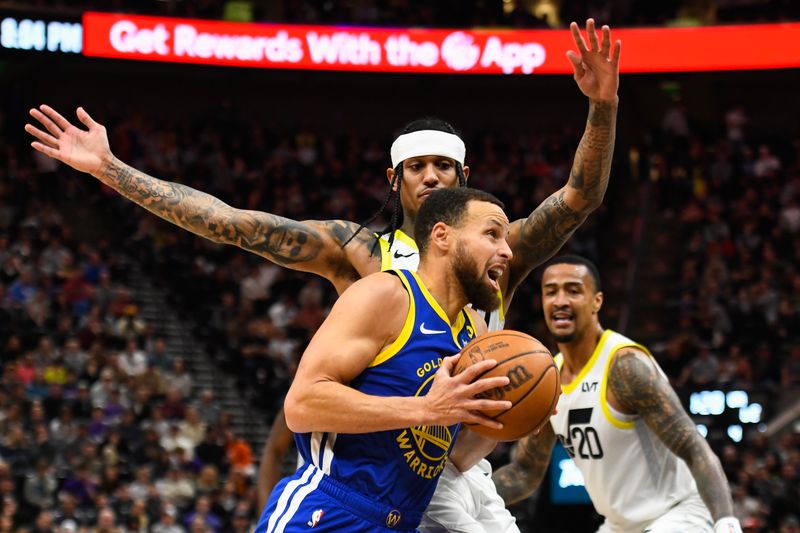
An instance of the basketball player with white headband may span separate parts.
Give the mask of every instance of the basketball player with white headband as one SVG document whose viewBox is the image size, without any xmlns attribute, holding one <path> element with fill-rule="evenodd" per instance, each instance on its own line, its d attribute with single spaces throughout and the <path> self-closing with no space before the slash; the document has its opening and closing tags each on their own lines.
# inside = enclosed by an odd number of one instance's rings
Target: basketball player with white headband
<svg viewBox="0 0 800 533">
<path fill-rule="evenodd" d="M 82 107 L 76 114 L 86 129 L 78 129 L 54 109 L 45 105 L 29 111 L 44 129 L 27 124 L 24 129 L 36 138 L 33 148 L 95 178 L 143 208 L 180 227 L 215 242 L 235 245 L 287 268 L 314 273 L 328 279 L 340 294 L 358 279 L 378 271 L 416 266 L 419 254 L 412 238 L 417 211 L 430 193 L 440 187 L 465 186 L 469 175 L 464 148 L 453 127 L 440 119 L 415 120 L 404 129 L 393 150 L 392 167 L 386 170 L 391 189 L 379 213 L 363 224 L 342 220 L 314 220 L 296 221 L 276 214 L 235 208 L 206 193 L 178 183 L 165 181 L 148 175 L 117 159 L 111 151 L 105 127 L 93 120 Z M 594 209 L 600 206 L 608 184 L 615 139 L 620 42 L 612 43 L 608 26 L 602 28 L 599 41 L 593 19 L 587 20 L 588 45 L 575 22 L 570 27 L 578 52 L 567 52 L 577 86 L 590 102 L 585 131 L 577 148 L 567 184 L 549 196 L 525 218 L 511 223 L 508 241 L 514 255 L 509 267 L 497 281 L 502 298 L 500 309 L 488 319 L 491 329 L 499 329 L 517 286 L 536 267 L 556 253 Z M 459 512 L 463 521 L 452 521 L 447 511 L 444 522 L 451 531 L 476 532 L 517 531 L 486 473 L 491 470 L 485 459 L 463 476 L 449 466 L 439 484 L 451 478 L 467 485 L 472 498 L 445 504 L 466 506 Z M 263 454 L 259 474 L 259 500 L 262 506 L 280 475 L 280 463 L 292 440 L 281 412 L 276 418 Z M 391 204 L 391 224 L 381 232 L 361 231 Z M 484 527 L 486 499 L 494 500 L 510 525 L 498 527 L 493 513 Z M 476 461 L 472 458 L 458 463 L 464 465 Z M 436 144 L 422 145 L 421 139 Z"/>
</svg>

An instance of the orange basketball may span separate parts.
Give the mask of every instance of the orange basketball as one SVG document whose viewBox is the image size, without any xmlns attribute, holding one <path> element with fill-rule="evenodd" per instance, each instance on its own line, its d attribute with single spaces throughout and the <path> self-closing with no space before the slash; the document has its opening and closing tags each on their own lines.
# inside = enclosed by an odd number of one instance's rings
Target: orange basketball
<svg viewBox="0 0 800 533">
<path fill-rule="evenodd" d="M 510 330 L 501 330 L 484 335 L 472 341 L 463 348 L 453 374 L 457 375 L 471 365 L 486 359 L 495 359 L 499 364 L 478 378 L 506 376 L 510 379 L 509 385 L 488 390 L 479 395 L 483 398 L 512 401 L 512 407 L 506 410 L 481 413 L 504 424 L 502 430 L 494 430 L 479 424 L 464 424 L 470 429 L 482 435 L 501 441 L 517 440 L 541 427 L 548 421 L 556 406 L 561 391 L 559 371 L 548 349 L 536 339 L 526 334 Z"/>
</svg>

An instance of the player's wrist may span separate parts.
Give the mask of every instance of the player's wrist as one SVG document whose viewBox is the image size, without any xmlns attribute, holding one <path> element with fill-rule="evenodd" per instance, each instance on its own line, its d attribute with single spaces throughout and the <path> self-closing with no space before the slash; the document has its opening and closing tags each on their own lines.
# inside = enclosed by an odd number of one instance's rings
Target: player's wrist
<svg viewBox="0 0 800 533">
<path fill-rule="evenodd" d="M 595 105 L 607 105 L 618 106 L 619 98 L 617 94 L 612 95 L 594 97 L 590 98 L 590 104 Z"/>
<path fill-rule="evenodd" d="M 714 525 L 714 533 L 742 533 L 742 529 L 739 521 L 736 517 L 730 516 L 726 516 L 728 517 L 723 517 L 716 521 Z"/>
</svg>

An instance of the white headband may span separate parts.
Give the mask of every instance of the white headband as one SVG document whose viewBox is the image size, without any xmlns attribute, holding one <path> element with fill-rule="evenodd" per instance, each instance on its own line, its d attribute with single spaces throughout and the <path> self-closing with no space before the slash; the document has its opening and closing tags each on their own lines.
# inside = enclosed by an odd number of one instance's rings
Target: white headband
<svg viewBox="0 0 800 533">
<path fill-rule="evenodd" d="M 395 167 L 407 158 L 431 155 L 447 157 L 453 159 L 463 165 L 465 157 L 465 145 L 461 138 L 456 135 L 436 130 L 421 130 L 399 136 L 392 145 L 391 150 L 392 167 Z"/>
</svg>

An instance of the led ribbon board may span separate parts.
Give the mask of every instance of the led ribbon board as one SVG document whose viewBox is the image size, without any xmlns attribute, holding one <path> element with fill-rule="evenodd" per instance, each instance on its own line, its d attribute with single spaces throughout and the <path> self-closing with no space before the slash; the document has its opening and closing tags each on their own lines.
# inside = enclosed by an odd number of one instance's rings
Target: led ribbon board
<svg viewBox="0 0 800 533">
<path fill-rule="evenodd" d="M 84 56 L 266 68 L 383 72 L 502 74 L 572 74 L 571 66 L 563 53 L 575 47 L 569 30 L 497 30 L 405 29 L 257 24 L 125 15 L 88 12 L 83 16 Z M 794 51 L 794 43 L 800 42 L 800 23 L 781 24 L 613 30 L 612 37 L 623 41 L 621 72 L 663 72 L 787 68 L 800 67 L 800 55 Z"/>
</svg>

